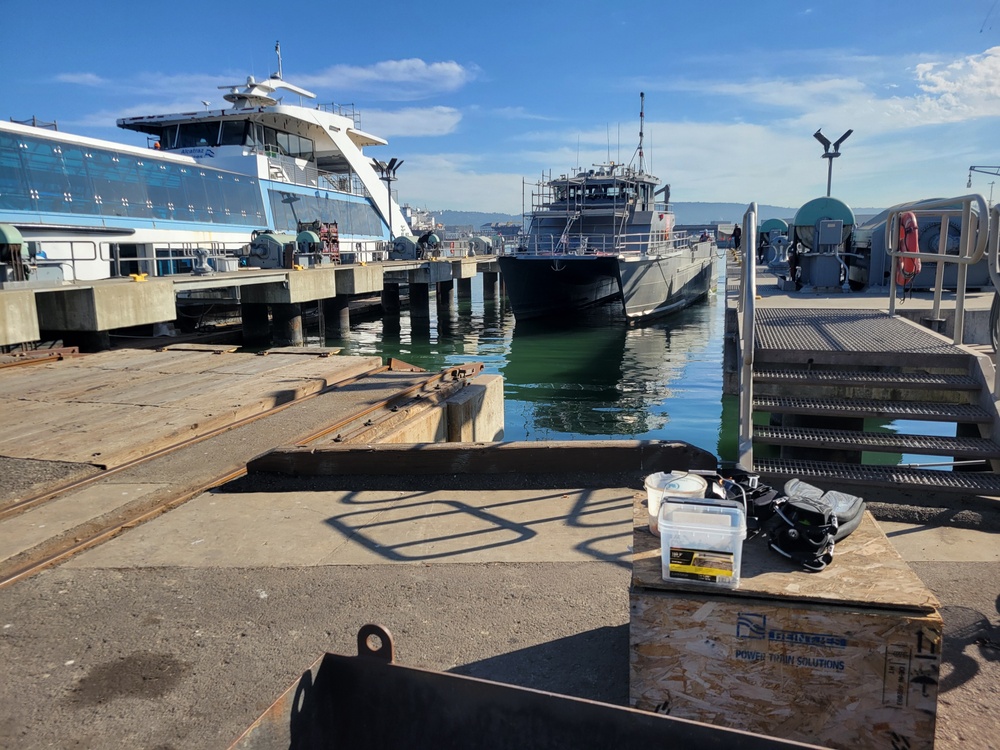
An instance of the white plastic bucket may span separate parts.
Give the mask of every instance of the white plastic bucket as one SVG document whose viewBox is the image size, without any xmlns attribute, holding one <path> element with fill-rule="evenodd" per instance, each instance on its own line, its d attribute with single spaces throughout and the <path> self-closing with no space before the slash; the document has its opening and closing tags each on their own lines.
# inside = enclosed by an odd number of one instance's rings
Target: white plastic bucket
<svg viewBox="0 0 1000 750">
<path fill-rule="evenodd" d="M 664 495 L 692 498 L 704 498 L 707 488 L 707 482 L 702 476 L 681 471 L 667 473 L 659 472 L 647 476 L 645 480 L 645 487 L 647 494 L 649 531 L 655 535 L 659 534 L 658 522 L 660 506 Z"/>
</svg>

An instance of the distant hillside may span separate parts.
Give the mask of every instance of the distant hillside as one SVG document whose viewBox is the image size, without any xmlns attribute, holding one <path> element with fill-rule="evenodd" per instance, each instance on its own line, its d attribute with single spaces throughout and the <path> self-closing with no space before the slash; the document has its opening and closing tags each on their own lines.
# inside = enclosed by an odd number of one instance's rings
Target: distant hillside
<svg viewBox="0 0 1000 750">
<path fill-rule="evenodd" d="M 678 224 L 709 224 L 715 222 L 740 222 L 749 204 L 723 203 L 679 202 L 671 204 Z M 786 207 L 758 204 L 758 220 L 762 221 L 773 218 L 792 220 L 799 207 Z M 859 208 L 851 206 L 856 217 L 876 215 L 884 209 L 878 208 Z"/>
<path fill-rule="evenodd" d="M 685 225 L 735 222 L 741 220 L 747 208 L 747 204 L 734 203 L 678 202 L 671 205 L 676 217 L 676 223 Z M 521 215 L 496 213 L 442 210 L 430 212 L 446 226 L 458 226 L 471 225 L 477 228 L 487 223 L 502 222 L 522 223 Z M 775 218 L 789 220 L 794 217 L 798 207 L 784 207 L 761 204 L 758 208 L 760 221 Z M 856 216 L 869 216 L 882 212 L 881 208 L 853 208 Z"/>
<path fill-rule="evenodd" d="M 520 215 L 513 215 L 498 213 L 442 210 L 430 212 L 438 221 L 446 226 L 461 226 L 470 225 L 476 228 L 488 223 L 495 223 L 514 222 L 520 224 L 522 219 Z"/>
</svg>

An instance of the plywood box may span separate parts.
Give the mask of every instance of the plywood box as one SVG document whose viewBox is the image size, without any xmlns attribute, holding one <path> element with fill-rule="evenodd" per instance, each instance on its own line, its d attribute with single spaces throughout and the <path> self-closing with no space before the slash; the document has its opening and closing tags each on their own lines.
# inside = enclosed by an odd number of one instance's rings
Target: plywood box
<svg viewBox="0 0 1000 750">
<path fill-rule="evenodd" d="M 806 573 L 768 549 L 762 537 L 744 544 L 741 582 L 736 590 L 680 586 L 662 581 L 658 539 L 649 533 L 645 506 L 636 498 L 632 589 L 630 593 L 630 699 L 636 708 L 798 741 L 854 750 L 933 747 L 943 626 L 937 601 L 895 551 L 870 514 L 853 534 L 837 545 L 832 565 L 820 573 Z"/>
</svg>

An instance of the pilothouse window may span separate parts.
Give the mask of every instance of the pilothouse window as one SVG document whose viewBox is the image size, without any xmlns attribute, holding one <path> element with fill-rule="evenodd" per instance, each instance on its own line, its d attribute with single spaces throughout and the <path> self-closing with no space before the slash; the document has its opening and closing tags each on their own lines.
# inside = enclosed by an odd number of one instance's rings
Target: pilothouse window
<svg viewBox="0 0 1000 750">
<path fill-rule="evenodd" d="M 228 121 L 222 123 L 222 128 L 219 146 L 223 146 L 230 145 L 243 146 L 247 140 L 246 134 L 248 123 L 245 121 Z"/>
<path fill-rule="evenodd" d="M 180 125 L 176 147 L 181 148 L 204 146 L 219 146 L 220 122 L 208 122 L 206 123 L 193 123 Z"/>
</svg>

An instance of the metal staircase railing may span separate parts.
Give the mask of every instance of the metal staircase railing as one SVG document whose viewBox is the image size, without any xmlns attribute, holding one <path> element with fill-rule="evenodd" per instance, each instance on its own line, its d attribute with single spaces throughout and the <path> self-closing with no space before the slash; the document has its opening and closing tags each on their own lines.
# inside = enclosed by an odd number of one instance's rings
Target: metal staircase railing
<svg viewBox="0 0 1000 750">
<path fill-rule="evenodd" d="M 896 284 L 896 270 L 904 251 L 899 246 L 899 216 L 906 211 L 913 211 L 920 218 L 935 217 L 941 220 L 940 242 L 937 253 L 917 252 L 917 257 L 937 263 L 934 303 L 934 318 L 940 317 L 943 277 L 946 263 L 958 265 L 957 278 L 954 344 L 963 344 L 967 269 L 988 254 L 989 269 L 995 295 L 1000 287 L 1000 206 L 989 213 L 982 195 L 973 194 L 956 198 L 901 204 L 890 209 L 886 227 L 886 252 L 893 258 L 888 315 L 895 318 Z M 755 266 L 758 216 L 757 203 L 751 203 L 743 217 L 743 246 L 736 303 L 738 327 L 737 332 L 739 412 L 738 458 L 740 464 L 749 469 L 754 468 L 754 399 L 757 283 Z M 962 221 L 958 255 L 949 255 L 947 243 L 949 223 L 960 217 Z M 995 404 L 1000 387 L 1000 352 L 994 358 L 994 377 L 992 397 L 985 400 Z M 807 432 L 779 439 L 800 441 Z M 761 434 L 769 436 L 774 441 L 774 431 L 761 430 Z M 849 440 L 845 432 L 842 440 Z"/>
</svg>

